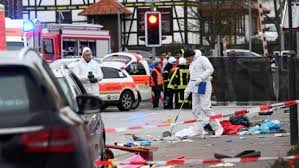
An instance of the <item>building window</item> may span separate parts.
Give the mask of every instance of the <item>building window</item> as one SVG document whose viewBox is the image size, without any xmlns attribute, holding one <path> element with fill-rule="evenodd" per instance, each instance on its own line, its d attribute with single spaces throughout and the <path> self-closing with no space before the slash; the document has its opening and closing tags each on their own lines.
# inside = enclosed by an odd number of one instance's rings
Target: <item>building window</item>
<svg viewBox="0 0 299 168">
<path fill-rule="evenodd" d="M 71 24 L 72 22 L 72 12 L 70 11 L 57 11 L 56 14 L 56 23 L 60 23 Z"/>
</svg>

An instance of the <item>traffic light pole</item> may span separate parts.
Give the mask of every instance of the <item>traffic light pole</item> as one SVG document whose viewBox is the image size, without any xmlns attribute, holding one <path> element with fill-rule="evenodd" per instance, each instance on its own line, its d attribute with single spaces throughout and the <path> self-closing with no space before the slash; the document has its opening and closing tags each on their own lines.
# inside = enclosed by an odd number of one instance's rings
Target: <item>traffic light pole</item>
<svg viewBox="0 0 299 168">
<path fill-rule="evenodd" d="M 152 47 L 152 50 L 153 60 L 155 60 L 156 54 L 156 48 L 154 47 Z"/>
<path fill-rule="evenodd" d="M 290 121 L 290 141 L 291 145 L 297 145 L 298 143 L 298 114 L 297 105 L 293 106 L 290 106 L 290 117 L 289 115 Z M 295 65 L 294 54 L 293 56 L 291 52 L 290 55 L 288 59 L 289 71 L 289 99 L 291 100 L 295 100 L 296 98 L 296 82 Z M 293 41 L 293 37 L 292 39 L 293 33 L 292 27 L 293 29 L 292 20 L 292 5 L 291 0 L 288 0 L 288 6 L 289 26 L 289 32 L 290 36 L 289 46 L 289 50 L 292 51 L 294 50 Z"/>
</svg>

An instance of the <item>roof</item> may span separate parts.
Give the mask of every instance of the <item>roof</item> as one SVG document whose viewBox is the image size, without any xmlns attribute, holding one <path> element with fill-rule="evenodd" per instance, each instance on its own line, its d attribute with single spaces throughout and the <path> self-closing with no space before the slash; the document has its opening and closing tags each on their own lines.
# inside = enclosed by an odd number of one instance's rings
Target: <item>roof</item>
<svg viewBox="0 0 299 168">
<path fill-rule="evenodd" d="M 61 67 L 61 66 L 65 65 L 69 66 L 68 65 L 74 62 L 77 62 L 81 59 L 79 58 L 66 58 L 64 59 L 60 59 L 55 61 L 51 63 L 50 62 L 50 67 L 53 69 L 60 69 Z"/>
<path fill-rule="evenodd" d="M 0 51 L 0 65 L 3 64 L 24 64 L 24 63 L 20 57 L 19 54 L 20 56 L 20 51 Z"/>
<path fill-rule="evenodd" d="M 22 65 L 32 67 L 34 67 L 32 63 L 36 61 L 35 56 L 38 57 L 39 57 L 38 55 L 34 55 L 32 59 L 27 57 L 28 54 L 24 54 L 27 50 L 27 48 L 20 50 L 10 50 L 0 51 L 0 65 Z M 37 58 L 41 60 L 43 59 L 39 58 Z"/>
<path fill-rule="evenodd" d="M 130 15 L 131 13 L 131 11 L 126 8 L 126 7 L 116 0 L 101 0 L 99 1 L 85 9 L 81 12 L 78 14 L 81 15 L 87 16 L 92 15 L 110 15 L 121 14 Z"/>
<path fill-rule="evenodd" d="M 109 56 L 121 55 L 131 57 L 129 58 L 136 59 L 136 61 L 139 61 L 144 58 L 143 57 L 143 56 L 139 54 L 135 53 L 125 52 L 115 52 L 117 53 L 112 53 L 105 56 L 103 57 L 105 58 Z"/>
<path fill-rule="evenodd" d="M 101 67 L 109 67 L 117 69 L 121 69 L 125 67 L 126 65 L 126 64 L 119 62 L 108 62 L 110 63 L 100 64 Z"/>
</svg>

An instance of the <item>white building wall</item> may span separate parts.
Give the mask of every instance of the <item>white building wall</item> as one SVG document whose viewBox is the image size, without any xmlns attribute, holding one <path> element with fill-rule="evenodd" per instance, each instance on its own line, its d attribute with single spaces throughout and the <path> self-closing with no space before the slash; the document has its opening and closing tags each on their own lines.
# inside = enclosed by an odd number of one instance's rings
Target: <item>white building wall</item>
<svg viewBox="0 0 299 168">
<path fill-rule="evenodd" d="M 37 18 L 42 22 L 55 22 L 56 20 L 55 11 L 38 11 L 37 14 Z"/>
<path fill-rule="evenodd" d="M 184 34 L 182 34 L 183 40 L 182 39 L 180 33 L 174 33 L 174 41 L 179 43 L 183 43 L 184 41 L 183 42 L 184 38 Z"/>
<path fill-rule="evenodd" d="M 166 39 L 161 41 L 163 42 L 161 43 L 166 44 L 171 44 L 172 42 L 172 36 L 166 36 L 165 35 Z"/>
<path fill-rule="evenodd" d="M 84 4 L 83 1 L 84 0 L 72 0 L 72 4 L 75 5 L 79 5 Z M 66 0 L 58 0 L 61 1 L 68 1 Z M 91 0 L 90 0 L 90 2 L 94 2 Z"/>
<path fill-rule="evenodd" d="M 77 15 L 83 10 L 72 10 L 72 15 L 73 21 L 83 21 L 87 22 L 87 17 L 85 16 L 81 16 Z"/>
<path fill-rule="evenodd" d="M 190 32 L 188 34 L 188 40 L 189 44 L 199 44 L 200 42 L 200 37 L 198 33 L 194 33 Z"/>
<path fill-rule="evenodd" d="M 56 4 L 55 3 L 54 0 L 42 0 L 41 6 L 52 5 Z M 62 0 L 62 3 L 63 1 L 67 2 L 67 0 Z M 59 3 L 61 0 L 60 1 L 58 0 Z"/>
<path fill-rule="evenodd" d="M 137 34 L 131 34 L 130 36 L 128 45 L 137 45 Z"/>
</svg>

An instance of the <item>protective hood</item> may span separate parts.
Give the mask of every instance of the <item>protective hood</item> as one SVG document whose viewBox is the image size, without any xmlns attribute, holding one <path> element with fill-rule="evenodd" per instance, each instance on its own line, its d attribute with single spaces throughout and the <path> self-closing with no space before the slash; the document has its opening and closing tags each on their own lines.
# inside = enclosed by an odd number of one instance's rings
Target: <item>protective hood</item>
<svg viewBox="0 0 299 168">
<path fill-rule="evenodd" d="M 201 56 L 202 56 L 202 54 L 201 50 L 196 49 L 194 50 L 195 54 L 193 60 L 195 61 L 197 59 Z"/>
<path fill-rule="evenodd" d="M 90 48 L 88 47 L 84 47 L 82 51 L 82 53 L 81 58 L 83 62 L 85 62 L 89 63 L 90 61 L 87 62 L 84 58 L 85 57 L 83 57 L 86 52 L 91 52 L 92 53 Z"/>
<path fill-rule="evenodd" d="M 82 51 L 82 53 L 81 57 L 83 58 L 84 53 L 89 51 L 90 53 L 91 51 L 92 50 L 88 47 L 84 47 Z"/>
</svg>

